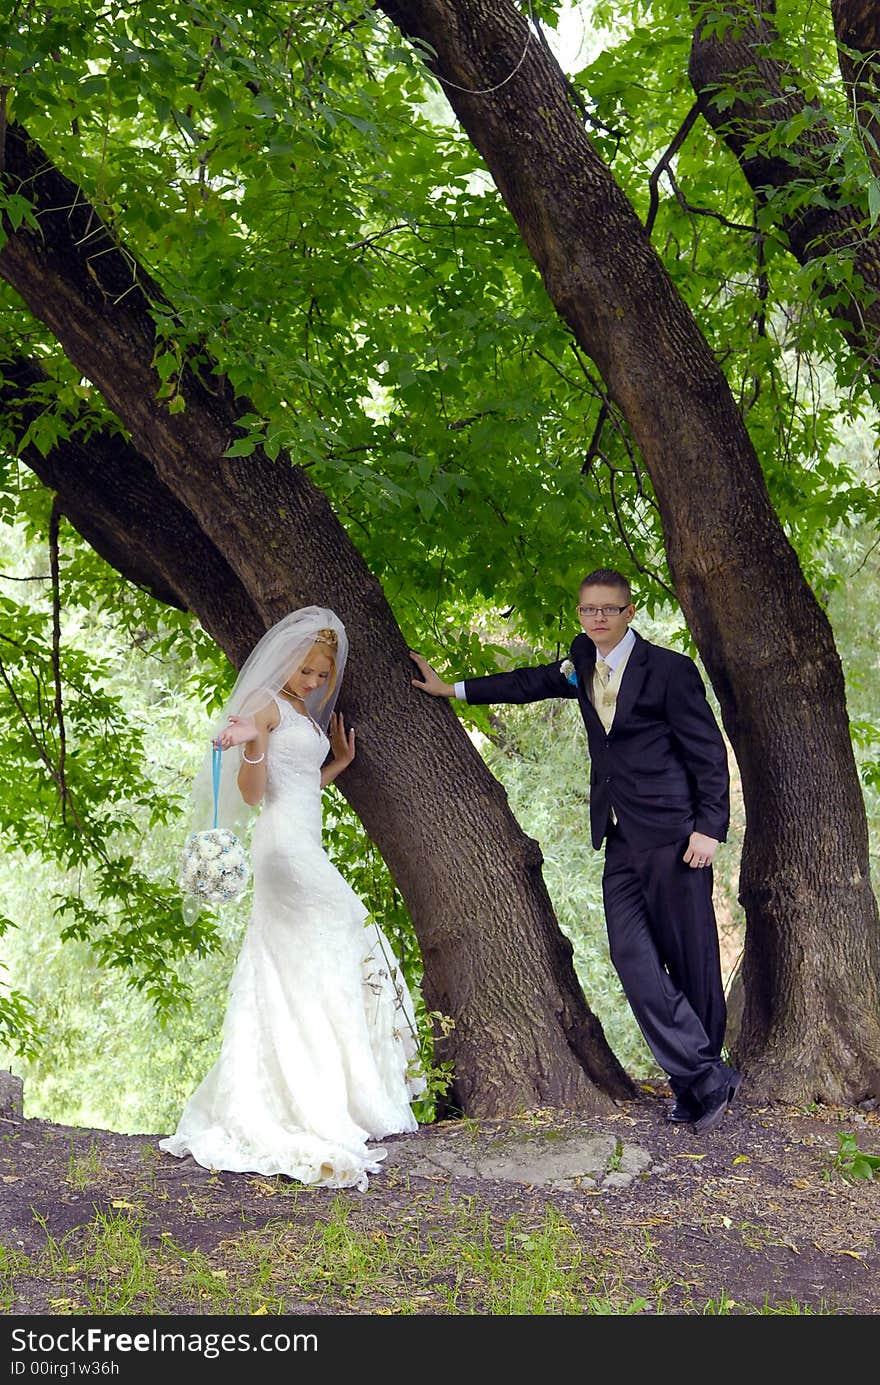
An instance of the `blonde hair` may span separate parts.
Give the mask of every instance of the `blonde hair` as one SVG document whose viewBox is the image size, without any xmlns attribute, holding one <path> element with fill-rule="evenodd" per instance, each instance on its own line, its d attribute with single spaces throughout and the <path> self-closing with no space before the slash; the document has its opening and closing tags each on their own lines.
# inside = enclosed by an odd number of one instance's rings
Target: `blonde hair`
<svg viewBox="0 0 880 1385">
<path fill-rule="evenodd" d="M 336 632 L 329 628 L 324 628 L 317 631 L 312 649 L 321 649 L 327 652 L 327 656 L 331 659 L 332 667 L 327 680 L 326 690 L 319 705 L 323 705 L 331 695 L 335 687 L 337 675 L 336 657 L 338 649 L 338 637 Z"/>
</svg>

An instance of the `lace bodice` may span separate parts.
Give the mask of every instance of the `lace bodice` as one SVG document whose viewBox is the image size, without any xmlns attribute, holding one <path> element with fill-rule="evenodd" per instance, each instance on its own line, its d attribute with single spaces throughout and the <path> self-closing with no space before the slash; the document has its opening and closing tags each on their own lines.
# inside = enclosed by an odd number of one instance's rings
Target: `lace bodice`
<svg viewBox="0 0 880 1385">
<path fill-rule="evenodd" d="M 320 792 L 320 772 L 329 750 L 330 743 L 328 738 L 312 719 L 297 713 L 291 705 L 280 698 L 275 698 L 281 720 L 270 734 L 268 750 L 266 805 L 291 794 L 297 795 L 310 790 Z"/>
</svg>

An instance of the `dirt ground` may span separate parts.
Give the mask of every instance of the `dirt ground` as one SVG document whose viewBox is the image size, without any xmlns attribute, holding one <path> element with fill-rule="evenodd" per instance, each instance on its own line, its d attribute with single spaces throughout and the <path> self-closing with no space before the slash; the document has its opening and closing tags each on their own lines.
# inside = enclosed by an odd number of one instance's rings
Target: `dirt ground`
<svg viewBox="0 0 880 1385">
<path fill-rule="evenodd" d="M 200 1301 L 182 1292 L 180 1271 L 162 1250 L 173 1244 L 179 1257 L 198 1251 L 231 1291 L 242 1264 L 229 1250 L 245 1232 L 280 1231 L 302 1244 L 344 1204 L 348 1229 L 374 1241 L 411 1229 L 421 1245 L 435 1247 L 473 1223 L 502 1238 L 513 1217 L 521 1235 L 545 1223 L 549 1209 L 570 1231 L 578 1262 L 592 1267 L 592 1292 L 620 1305 L 611 1311 L 672 1314 L 784 1312 L 863 1315 L 880 1312 L 880 1175 L 850 1182 L 834 1167 L 841 1133 L 854 1135 L 862 1153 L 880 1155 L 880 1111 L 755 1107 L 739 1099 L 718 1130 L 704 1137 L 665 1121 L 669 1093 L 647 1087 L 637 1101 L 622 1103 L 607 1116 L 576 1119 L 555 1110 L 498 1122 L 442 1122 L 405 1137 L 407 1158 L 458 1142 L 487 1149 L 506 1136 L 527 1137 L 532 1160 L 566 1133 L 612 1135 L 621 1148 L 638 1147 L 645 1167 L 629 1179 L 570 1180 L 557 1186 L 413 1171 L 392 1163 L 363 1192 L 305 1189 L 284 1179 L 208 1171 L 157 1150 L 158 1135 L 125 1135 L 25 1119 L 0 1125 L 0 1248 L 2 1311 L 12 1315 L 95 1313 L 93 1274 L 75 1248 L 85 1247 L 96 1218 L 122 1215 L 136 1220 L 158 1279 L 147 1311 L 135 1296 L 125 1309 L 99 1308 L 100 1312 L 191 1314 L 224 1311 L 216 1299 Z M 390 1272 L 365 1289 L 329 1272 L 322 1286 L 304 1294 L 288 1257 L 271 1270 L 271 1307 L 244 1310 L 286 1314 L 487 1313 L 478 1296 L 444 1307 L 441 1286 L 427 1279 L 413 1300 L 412 1264 L 405 1289 Z"/>
</svg>

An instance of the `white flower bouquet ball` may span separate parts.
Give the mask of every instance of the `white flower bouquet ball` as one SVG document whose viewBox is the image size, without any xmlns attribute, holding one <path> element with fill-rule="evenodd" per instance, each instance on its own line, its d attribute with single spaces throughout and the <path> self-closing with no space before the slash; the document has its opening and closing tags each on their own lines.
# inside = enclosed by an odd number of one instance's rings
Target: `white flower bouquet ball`
<svg viewBox="0 0 880 1385">
<path fill-rule="evenodd" d="M 241 894 L 248 882 L 250 871 L 247 853 L 239 838 L 226 828 L 213 828 L 192 833 L 188 837 L 181 857 L 178 884 L 182 892 L 208 904 L 218 904 L 234 900 Z"/>
</svg>

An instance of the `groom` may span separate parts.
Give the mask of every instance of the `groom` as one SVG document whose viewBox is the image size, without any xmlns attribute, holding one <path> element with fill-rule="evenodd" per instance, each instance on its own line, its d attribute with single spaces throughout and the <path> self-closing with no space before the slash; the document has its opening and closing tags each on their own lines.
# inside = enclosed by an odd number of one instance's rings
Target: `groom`
<svg viewBox="0 0 880 1385">
<path fill-rule="evenodd" d="M 675 1099 L 669 1118 L 705 1133 L 717 1127 L 734 1097 L 742 1076 L 721 1059 L 726 1013 L 712 894 L 712 862 L 729 821 L 729 780 L 726 749 L 695 664 L 684 655 L 647 642 L 629 627 L 635 613 L 628 581 L 616 570 L 598 569 L 582 579 L 577 610 L 584 631 L 572 643 L 568 660 L 447 684 L 419 654 L 410 652 L 423 677 L 411 681 L 421 691 L 477 704 L 530 702 L 550 697 L 577 698 L 587 732 L 591 765 L 590 812 L 593 847 L 605 846 L 603 894 L 611 958 L 645 1040 L 668 1077 Z"/>
</svg>

